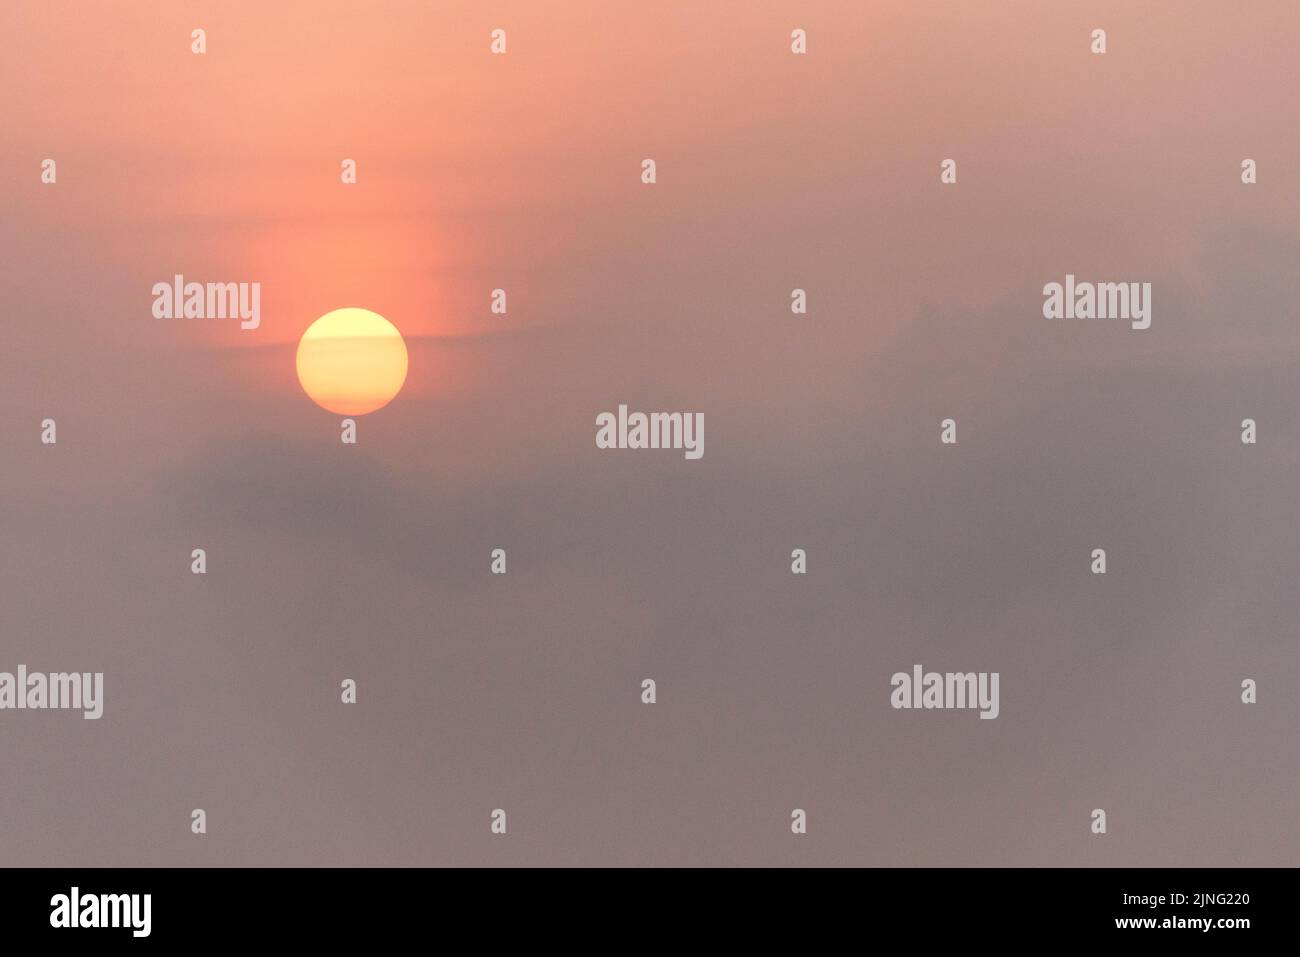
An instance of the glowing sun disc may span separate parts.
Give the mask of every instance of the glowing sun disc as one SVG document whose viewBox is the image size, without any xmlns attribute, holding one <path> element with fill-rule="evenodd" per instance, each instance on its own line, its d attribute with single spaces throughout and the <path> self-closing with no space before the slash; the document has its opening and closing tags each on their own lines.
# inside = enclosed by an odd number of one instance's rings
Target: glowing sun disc
<svg viewBox="0 0 1300 957">
<path fill-rule="evenodd" d="M 350 307 L 332 311 L 318 318 L 302 335 L 296 354 L 297 377 L 306 394 L 321 407 L 336 414 L 361 415 L 383 408 L 401 391 L 407 375 L 408 355 L 401 334 L 386 318 L 366 309 Z"/>
</svg>

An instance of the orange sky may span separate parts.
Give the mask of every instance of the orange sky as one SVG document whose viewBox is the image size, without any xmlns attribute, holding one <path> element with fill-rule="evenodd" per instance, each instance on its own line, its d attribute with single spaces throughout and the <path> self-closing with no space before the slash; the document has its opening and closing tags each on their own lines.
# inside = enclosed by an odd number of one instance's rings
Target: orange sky
<svg viewBox="0 0 1300 957">
<path fill-rule="evenodd" d="M 868 0 L 97 3 L 8 0 L 0 4 L 0 282 L 6 305 L 0 384 L 6 442 L 0 569 L 15 600 L 0 603 L 0 648 L 7 664 L 56 653 L 58 666 L 114 670 L 112 742 L 48 725 L 30 739 L 0 735 L 0 763 L 19 780 L 68 780 L 68 804 L 0 793 L 0 860 L 23 862 L 91 847 L 96 863 L 189 862 L 193 846 L 159 836 L 157 822 L 201 789 L 230 827 L 201 850 L 211 862 L 483 862 L 478 805 L 509 799 L 540 836 L 513 844 L 514 861 L 787 862 L 788 841 L 752 837 L 814 787 L 822 820 L 886 821 L 887 827 L 809 833 L 807 862 L 1294 863 L 1294 768 L 1277 765 L 1298 724 L 1294 646 L 1297 491 L 1300 219 L 1299 3 Z M 294 345 L 313 319 L 345 305 L 378 311 L 406 335 L 410 370 L 399 398 L 363 421 L 355 448 L 297 386 Z M 924 666 L 1002 670 L 1004 707 L 994 730 L 897 724 L 884 683 L 925 648 Z M 594 449 L 594 415 L 618 407 L 704 412 L 710 449 L 702 460 L 620 458 Z M 1066 275 L 1153 283 L 1152 328 L 1059 327 L 1041 319 L 1042 285 Z M 152 285 L 173 277 L 262 284 L 262 326 L 151 318 Z M 343 671 L 365 667 L 381 707 L 352 718 L 300 705 Z M 1073 826 L 1096 800 L 1121 803 L 1132 828 L 1103 849 Z M 653 667 L 674 704 L 631 724 L 619 690 Z M 1104 600 L 1074 573 L 1098 535 L 1119 555 Z M 211 543 L 210 588 L 178 588 L 170 572 L 196 541 Z M 1233 705 L 1236 674 L 1272 676 L 1256 713 Z M 484 574 L 488 547 L 511 545 L 510 591 Z M 1235 428 L 1250 413 L 1267 438 L 1243 460 Z M 817 571 L 795 591 L 785 563 L 797 543 Z M 939 447 L 938 422 L 961 419 L 960 450 Z M 58 418 L 58 447 L 36 444 L 38 422 Z M 489 54 L 489 30 L 508 29 L 508 55 Z M 792 27 L 808 30 L 809 55 L 788 52 Z M 808 289 L 809 316 L 790 315 L 794 287 Z M 943 158 L 958 159 L 958 185 L 939 185 Z M 1243 156 L 1258 160 L 1259 184 L 1239 183 Z M 1088 52 L 1093 27 L 1108 29 L 1109 53 Z M 489 313 L 495 287 L 508 290 L 509 316 Z M 44 157 L 58 159 L 58 185 L 39 183 Z M 358 161 L 358 185 L 340 184 L 341 159 Z M 658 184 L 639 183 L 642 158 L 657 159 Z M 208 53 L 189 52 L 196 26 L 207 29 Z M 971 791 L 952 802 L 954 773 Z"/>
</svg>

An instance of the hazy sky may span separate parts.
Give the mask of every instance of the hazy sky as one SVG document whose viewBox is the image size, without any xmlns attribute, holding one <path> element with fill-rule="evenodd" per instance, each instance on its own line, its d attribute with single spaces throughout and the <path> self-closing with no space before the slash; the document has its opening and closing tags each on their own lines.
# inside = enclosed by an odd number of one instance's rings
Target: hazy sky
<svg viewBox="0 0 1300 957">
<path fill-rule="evenodd" d="M 104 671 L 105 714 L 0 711 L 0 862 L 8 864 L 592 864 L 1295 865 L 1300 849 L 1298 449 L 1300 197 L 1295 3 L 656 2 L 83 4 L 21 1 L 0 6 L 0 279 L 9 327 L 0 354 L 4 455 L 0 476 L 0 670 Z M 313 406 L 294 379 L 294 345 L 315 317 L 344 305 L 379 311 L 407 336 L 411 372 L 393 404 L 360 420 L 357 446 L 339 443 L 339 417 Z M 1042 286 L 1065 278 L 1152 283 L 1152 327 L 1044 320 Z M 1001 715 L 891 709 L 889 677 L 918 663 L 931 670 L 1000 672 Z M 618 407 L 704 413 L 705 456 L 596 449 L 595 414 Z M 150 287 L 174 276 L 262 283 L 262 324 L 152 318 Z M 1108 575 L 1088 573 L 1092 548 L 1107 548 Z M 488 574 L 494 547 L 508 550 L 509 574 Z M 940 445 L 939 422 L 957 419 L 958 445 Z M 488 312 L 495 287 L 509 291 L 508 316 Z M 791 549 L 807 549 L 808 575 L 790 574 Z M 508 30 L 508 54 L 488 53 L 494 27 Z M 808 316 L 790 314 L 794 287 L 808 290 Z M 208 834 L 190 834 L 190 809 L 207 810 Z M 790 53 L 792 28 L 808 30 L 808 55 Z M 958 184 L 940 185 L 939 163 L 957 159 Z M 508 836 L 488 832 L 496 807 L 509 812 Z M 208 550 L 208 574 L 189 573 L 194 547 Z M 808 810 L 808 834 L 789 833 L 794 807 Z M 1258 420 L 1259 444 L 1240 443 L 1244 417 Z M 1240 703 L 1245 677 L 1259 681 L 1259 704 Z M 1096 807 L 1107 809 L 1108 835 L 1088 831 Z M 1108 53 L 1089 52 L 1093 28 L 1107 29 Z M 40 444 L 44 418 L 57 420 L 58 445 Z M 57 160 L 58 184 L 40 183 L 42 159 Z M 357 160 L 358 183 L 340 184 L 342 159 Z M 640 704 L 644 677 L 658 681 L 658 703 Z M 357 704 L 339 702 L 344 677 L 358 681 Z M 1245 157 L 1257 160 L 1259 183 L 1240 183 Z M 656 185 L 639 181 L 644 157 L 658 162 Z M 207 30 L 207 53 L 189 52 L 193 28 Z"/>
</svg>

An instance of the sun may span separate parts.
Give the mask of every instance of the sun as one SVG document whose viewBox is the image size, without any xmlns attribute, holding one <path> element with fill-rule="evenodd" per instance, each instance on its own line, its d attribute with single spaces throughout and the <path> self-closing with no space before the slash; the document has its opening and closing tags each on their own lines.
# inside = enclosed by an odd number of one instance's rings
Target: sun
<svg viewBox="0 0 1300 957">
<path fill-rule="evenodd" d="M 407 375 L 408 357 L 404 340 L 395 326 L 379 314 L 362 308 L 349 307 L 331 311 L 317 319 L 302 335 L 296 354 L 297 376 L 306 394 L 322 408 L 337 414 L 360 415 L 375 411 L 385 406 L 401 391 Z"/>
</svg>

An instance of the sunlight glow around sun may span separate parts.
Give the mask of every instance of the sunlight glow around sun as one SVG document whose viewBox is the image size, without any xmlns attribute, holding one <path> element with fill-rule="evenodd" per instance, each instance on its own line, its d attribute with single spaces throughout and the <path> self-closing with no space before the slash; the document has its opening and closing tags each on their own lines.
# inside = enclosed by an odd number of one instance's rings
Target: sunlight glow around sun
<svg viewBox="0 0 1300 957">
<path fill-rule="evenodd" d="M 361 415 L 377 410 L 388 404 L 401 391 L 409 368 L 407 350 L 401 334 L 387 319 L 369 310 L 349 307 L 329 312 L 315 321 L 302 336 L 296 354 L 297 376 L 304 390 L 313 401 L 328 411 L 345 415 Z"/>
</svg>

